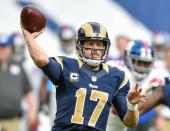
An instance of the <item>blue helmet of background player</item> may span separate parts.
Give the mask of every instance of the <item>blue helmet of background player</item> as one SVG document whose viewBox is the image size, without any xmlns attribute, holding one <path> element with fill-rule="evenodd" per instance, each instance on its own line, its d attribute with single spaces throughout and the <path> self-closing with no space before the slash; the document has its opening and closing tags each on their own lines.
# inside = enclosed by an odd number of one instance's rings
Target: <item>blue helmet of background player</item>
<svg viewBox="0 0 170 131">
<path fill-rule="evenodd" d="M 68 25 L 65 25 L 61 27 L 59 32 L 59 36 L 61 47 L 61 48 L 63 51 L 64 52 L 67 54 L 71 54 L 74 50 L 75 46 L 75 36 L 76 32 L 74 28 L 73 27 Z"/>
<path fill-rule="evenodd" d="M 1 34 L 0 37 L 0 46 L 11 46 L 12 47 L 14 43 L 13 40 L 13 36 L 11 35 L 5 34 Z"/>
<path fill-rule="evenodd" d="M 18 61 L 22 62 L 25 58 L 25 54 L 26 56 L 25 52 L 26 46 L 25 41 L 22 35 L 18 32 L 13 32 L 11 35 L 12 38 L 13 36 L 13 44 L 14 42 L 13 49 L 14 49 L 13 52 L 14 50 L 13 58 Z"/>
<path fill-rule="evenodd" d="M 108 34 L 106 28 L 102 25 L 98 23 L 94 22 L 90 22 L 83 24 L 79 29 L 77 33 L 76 40 L 76 48 L 77 54 L 79 58 L 80 59 L 88 65 L 91 66 L 97 66 L 104 62 L 108 54 L 110 46 L 110 40 L 108 36 Z M 100 59 L 96 59 L 92 57 L 91 59 L 84 56 L 83 51 L 87 48 L 83 47 L 84 40 L 85 41 L 98 41 L 103 43 L 104 47 L 104 49 L 102 49 L 102 55 Z M 91 48 L 91 53 L 94 50 L 96 50 Z M 89 48 L 88 49 L 89 51 Z"/>
<path fill-rule="evenodd" d="M 9 59 L 10 61 L 13 51 L 13 43 L 14 45 L 13 40 L 13 36 L 12 36 L 8 34 L 0 34 L 0 63 L 6 63 Z"/>
<path fill-rule="evenodd" d="M 134 40 L 129 42 L 127 47 L 125 51 L 125 63 L 127 66 L 132 72 L 134 76 L 137 81 L 141 81 L 145 79 L 152 69 L 155 57 L 155 54 L 152 45 L 146 42 L 139 40 Z"/>
</svg>

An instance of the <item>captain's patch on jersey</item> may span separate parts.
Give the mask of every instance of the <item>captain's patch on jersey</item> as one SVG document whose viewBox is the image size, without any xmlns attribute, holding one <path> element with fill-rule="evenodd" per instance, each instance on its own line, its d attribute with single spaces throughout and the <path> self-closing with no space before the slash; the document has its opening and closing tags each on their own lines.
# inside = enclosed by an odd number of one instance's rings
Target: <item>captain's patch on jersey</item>
<svg viewBox="0 0 170 131">
<path fill-rule="evenodd" d="M 74 72 L 70 73 L 69 78 L 71 83 L 72 82 L 78 82 L 79 80 L 79 74 L 77 73 L 72 73 Z"/>
</svg>

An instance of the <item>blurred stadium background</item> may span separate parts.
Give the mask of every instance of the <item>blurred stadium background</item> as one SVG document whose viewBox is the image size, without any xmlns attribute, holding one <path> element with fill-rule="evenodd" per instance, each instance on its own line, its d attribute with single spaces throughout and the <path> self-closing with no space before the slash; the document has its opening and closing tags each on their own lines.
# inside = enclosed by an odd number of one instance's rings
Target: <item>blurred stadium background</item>
<svg viewBox="0 0 170 131">
<path fill-rule="evenodd" d="M 150 16 L 155 16 L 156 11 L 151 14 L 150 10 L 146 11 L 148 8 L 153 7 L 152 3 L 144 0 L 147 3 L 143 3 L 145 6 L 138 8 L 142 5 L 142 1 L 134 1 L 108 0 L 92 0 L 94 1 L 89 0 L 83 1 L 85 0 L 73 0 L 71 1 L 63 0 L 11 0 L 7 0 L 0 4 L 0 14 L 1 22 L 0 26 L 1 30 L 0 32 L 4 32 L 9 33 L 13 31 L 20 31 L 20 25 L 19 27 L 20 19 L 20 14 L 21 10 L 24 6 L 28 4 L 32 4 L 37 6 L 42 9 L 47 19 L 47 26 L 46 31 L 41 38 L 38 39 L 49 55 L 53 55 L 53 51 L 55 54 L 55 50 L 58 42 L 57 37 L 58 30 L 60 25 L 65 24 L 69 24 L 77 29 L 82 23 L 90 21 L 97 21 L 104 24 L 108 31 L 110 38 L 112 42 L 114 53 L 116 53 L 116 49 L 114 47 L 114 38 L 119 34 L 126 34 L 133 39 L 138 39 L 136 38 L 147 40 L 151 40 L 152 31 L 145 22 L 141 21 L 138 18 L 141 12 L 141 17 L 143 16 L 142 11 L 145 11 L 145 17 L 149 22 L 149 17 L 154 23 L 158 21 L 152 20 Z M 133 15 L 133 11 L 134 13 L 133 17 L 128 11 L 129 9 Z M 136 13 L 138 9 L 140 10 L 138 14 Z M 150 7 L 148 4 L 150 3 Z M 161 0 L 156 0 L 159 1 Z"/>
<path fill-rule="evenodd" d="M 95 21 L 101 23 L 106 26 L 112 43 L 110 51 L 111 55 L 116 56 L 118 53 L 117 49 L 115 45 L 115 41 L 116 37 L 120 34 L 124 34 L 133 39 L 140 39 L 148 41 L 152 41 L 152 35 L 156 32 L 161 31 L 170 33 L 170 23 L 169 25 L 170 17 L 169 9 L 170 5 L 170 0 L 4 0 L 0 2 L 0 35 L 5 33 L 9 34 L 15 32 L 21 32 L 20 27 L 20 13 L 22 9 L 25 5 L 34 5 L 40 8 L 46 16 L 47 22 L 46 30 L 37 40 L 47 53 L 49 56 L 60 55 L 60 50 L 59 45 L 60 41 L 58 36 L 60 27 L 65 24 L 71 25 L 77 30 L 84 22 Z M 29 64 L 26 64 L 28 75 L 30 72 L 28 71 L 35 67 L 27 51 L 26 55 Z M 31 80 L 35 85 L 36 81 L 35 77 L 32 77 Z"/>
</svg>

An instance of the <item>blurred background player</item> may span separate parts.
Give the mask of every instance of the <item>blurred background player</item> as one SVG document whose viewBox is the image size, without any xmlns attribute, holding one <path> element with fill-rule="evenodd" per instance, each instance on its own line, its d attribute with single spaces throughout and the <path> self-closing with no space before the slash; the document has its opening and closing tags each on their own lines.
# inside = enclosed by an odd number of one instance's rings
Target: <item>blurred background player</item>
<svg viewBox="0 0 170 131">
<path fill-rule="evenodd" d="M 64 56 L 75 57 L 74 54 L 75 56 L 75 38 L 76 32 L 74 28 L 70 25 L 64 25 L 60 27 L 59 35 L 59 39 L 60 43 L 59 42 L 61 49 L 62 53 L 60 54 Z"/>
<path fill-rule="evenodd" d="M 166 32 L 162 31 L 157 32 L 153 33 L 152 40 L 153 45 L 155 52 L 156 57 L 155 58 L 155 63 L 154 68 L 159 71 L 160 70 L 164 69 L 165 63 L 164 64 L 165 53 L 166 49 L 165 51 L 167 45 L 170 45 L 170 34 Z"/>
<path fill-rule="evenodd" d="M 152 37 L 153 44 L 155 51 L 156 56 L 154 68 L 158 72 L 159 70 L 159 76 L 164 77 L 170 76 L 169 75 L 169 68 L 170 70 L 169 63 L 169 57 L 170 39 L 170 34 L 168 32 L 164 31 L 158 31 L 160 32 L 155 32 Z M 160 106 L 156 108 L 157 114 L 157 119 L 155 121 L 156 124 L 155 125 L 157 130 L 161 130 L 161 131 L 165 130 L 165 126 L 166 127 L 169 129 L 167 125 L 169 124 L 170 115 L 167 114 L 170 114 L 170 113 L 169 109 L 165 106 Z M 162 83 L 162 79 L 155 79 L 155 78 L 151 81 L 156 81 L 154 82 L 158 84 L 155 85 L 155 88 L 158 87 L 160 82 Z"/>
<path fill-rule="evenodd" d="M 31 85 L 33 91 L 35 95 L 35 99 L 34 100 L 36 108 L 36 112 L 38 112 L 39 104 L 39 87 L 40 81 L 42 77 L 42 73 L 33 63 L 31 59 L 28 55 L 28 53 L 26 49 L 25 41 L 22 34 L 19 32 L 13 32 L 11 33 L 11 37 L 13 40 L 13 50 L 12 59 L 22 64 L 23 68 L 24 68 L 25 72 L 27 75 Z M 25 99 L 23 99 L 22 104 L 23 109 L 24 111 L 23 116 L 21 121 L 22 123 L 22 130 L 26 130 L 27 121 L 27 113 L 29 109 L 28 108 L 27 103 Z"/>
<path fill-rule="evenodd" d="M 166 77 L 170 75 L 170 45 L 167 45 L 165 50 L 164 53 L 164 60 L 165 66 L 164 67 L 165 75 Z"/>
<path fill-rule="evenodd" d="M 116 39 L 116 46 L 118 50 L 118 54 L 120 58 L 120 59 L 124 59 L 125 54 L 125 50 L 130 40 L 130 38 L 126 35 L 118 35 Z"/>
<path fill-rule="evenodd" d="M 143 88 L 143 93 L 146 94 L 148 89 L 146 89 L 150 86 L 149 83 L 150 79 L 151 79 L 154 72 L 152 69 L 154 63 L 155 55 L 153 48 L 149 43 L 139 40 L 129 41 L 127 48 L 126 46 L 124 61 L 124 66 L 121 67 L 121 69 L 125 71 L 129 76 L 130 80 L 130 82 L 132 85 L 137 82 L 138 83 L 140 83 L 142 90 Z M 143 131 L 148 131 L 150 127 L 151 129 L 153 126 L 153 120 L 155 117 L 155 113 L 156 112 L 152 111 L 145 115 L 145 119 L 144 116 L 140 117 L 138 126 L 134 130 L 138 131 L 142 130 Z M 108 131 L 116 130 L 117 131 L 122 131 L 127 130 L 123 124 L 124 123 L 121 123 L 119 118 L 115 115 L 112 115 L 112 113 L 110 113 L 108 124 Z M 116 65 L 114 61 L 108 61 L 107 63 L 112 66 L 118 66 L 120 65 Z M 114 110 L 113 110 L 114 112 L 116 111 Z"/>
<path fill-rule="evenodd" d="M 23 112 L 22 108 L 21 103 L 25 95 L 28 106 L 28 117 L 27 115 L 28 120 L 28 124 L 25 128 L 29 130 L 36 129 L 37 125 L 37 119 L 35 103 L 35 97 L 33 92 L 31 86 L 21 62 L 17 61 L 14 60 L 12 56 L 13 54 L 13 47 L 14 45 L 13 40 L 13 36 L 11 35 L 7 35 L 1 34 L 0 37 L 0 91 L 0 130 L 5 131 L 19 131 L 20 129 L 21 120 Z"/>
<path fill-rule="evenodd" d="M 155 125 L 157 130 L 160 131 L 169 131 L 170 129 L 170 111 L 168 107 L 163 105 L 159 105 L 157 108 L 157 110 L 156 110 L 158 115 L 157 116 L 156 123 Z M 164 67 L 163 65 L 163 69 L 162 71 L 160 70 L 159 74 L 165 77 L 169 77 L 170 75 L 170 44 L 168 43 L 167 43 L 164 48 L 165 48 L 163 52 L 164 59 L 162 60 Z M 155 89 L 158 88 L 159 88 L 159 87 L 158 83 L 155 87 Z M 163 80 L 160 81 L 161 80 L 158 80 L 162 83 L 163 83 Z"/>
<path fill-rule="evenodd" d="M 21 33 L 19 32 L 15 32 L 11 34 L 13 38 L 13 44 L 14 42 L 13 49 L 13 56 L 12 54 L 13 59 L 20 62 L 24 62 L 26 55 L 26 51 L 25 47 L 26 49 L 25 42 Z"/>
<path fill-rule="evenodd" d="M 130 70 L 135 81 L 140 83 L 142 89 L 144 94 L 150 93 L 147 91 L 149 91 L 152 85 L 150 85 L 150 80 L 152 80 L 158 72 L 156 72 L 153 68 L 155 57 L 155 53 L 152 45 L 151 44 L 153 43 L 149 43 L 142 41 L 134 41 L 134 43 L 130 43 L 132 44 L 128 46 L 126 51 L 125 62 L 126 65 Z M 142 116 L 140 116 L 138 125 L 136 128 L 132 129 L 128 129 L 128 131 L 146 131 L 153 130 L 154 128 L 154 120 L 156 117 L 156 112 L 153 110 Z"/>
<path fill-rule="evenodd" d="M 160 106 L 164 105 L 168 108 L 170 108 L 170 103 L 169 99 L 170 93 L 170 79 L 169 77 L 165 77 L 164 79 L 164 83 L 163 85 L 158 87 L 154 90 L 153 91 L 153 92 L 147 95 L 145 99 L 146 102 L 140 103 L 138 107 L 139 109 L 139 113 L 142 114 L 146 113 L 147 112 L 153 108 L 158 107 L 156 106 L 162 105 Z M 159 117 L 156 123 L 157 124 L 159 125 L 156 125 L 156 131 L 169 131 L 170 129 L 170 122 L 168 116 L 169 116 L 169 112 L 168 112 L 164 110 L 166 114 L 165 115 L 167 116 L 161 117 L 163 115 L 157 116 Z M 165 119 L 166 117 L 168 119 Z M 164 118 L 165 120 L 163 121 Z"/>
<path fill-rule="evenodd" d="M 166 46 L 166 45 L 170 45 L 170 34 L 166 32 L 161 31 L 159 32 L 155 32 L 152 37 L 152 40 L 153 44 L 156 54 L 156 59 L 163 60 L 164 58 L 164 53 Z"/>
<path fill-rule="evenodd" d="M 125 50 L 130 40 L 130 39 L 127 35 L 123 35 L 121 34 L 116 37 L 116 42 L 115 40 L 116 44 L 116 48 L 118 52 L 117 55 L 113 55 L 112 53 L 112 56 L 110 52 L 109 55 L 107 59 L 107 61 L 111 61 L 114 62 L 114 66 L 115 64 L 118 68 L 122 69 L 120 68 L 125 68 L 124 59 L 125 55 L 124 57 L 125 53 Z"/>
<path fill-rule="evenodd" d="M 116 59 L 118 61 L 120 61 L 124 59 L 125 49 L 126 48 L 128 43 L 130 40 L 130 39 L 127 35 L 121 34 L 116 37 L 115 45 L 116 43 L 116 48 L 118 52 L 118 53 L 115 57 L 112 53 L 112 56 L 110 53 L 107 59 L 108 60 L 115 60 L 116 63 Z"/>
</svg>

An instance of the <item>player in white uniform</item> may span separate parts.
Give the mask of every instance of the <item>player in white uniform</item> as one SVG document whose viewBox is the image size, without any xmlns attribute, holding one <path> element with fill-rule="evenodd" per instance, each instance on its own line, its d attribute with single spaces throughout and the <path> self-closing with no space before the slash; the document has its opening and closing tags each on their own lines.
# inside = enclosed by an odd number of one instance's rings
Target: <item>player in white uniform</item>
<svg viewBox="0 0 170 131">
<path fill-rule="evenodd" d="M 150 44 L 147 43 L 142 41 L 130 41 L 126 50 L 125 51 L 125 59 L 120 63 L 124 63 L 124 65 L 121 64 L 121 66 L 119 68 L 125 71 L 129 76 L 130 83 L 133 85 L 134 84 L 137 82 L 140 84 L 144 94 L 148 92 L 151 87 L 150 81 L 151 83 L 152 81 L 152 79 L 157 75 L 156 72 L 158 72 L 154 70 L 153 67 L 155 56 L 153 49 Z M 108 121 L 107 131 L 123 131 L 127 130 L 127 129 L 120 120 L 117 116 L 118 115 L 113 115 L 113 113 L 110 113 Z M 147 122 L 147 124 L 150 120 L 151 124 L 149 125 L 151 128 L 152 123 L 152 119 L 154 118 L 154 112 L 150 112 L 150 117 L 147 119 L 143 120 L 143 123 Z M 107 63 L 112 66 L 116 66 L 114 60 L 110 61 L 107 62 Z M 139 125 L 140 123 L 142 121 L 139 121 Z M 144 130 L 142 131 L 146 131 L 148 130 Z"/>
</svg>

